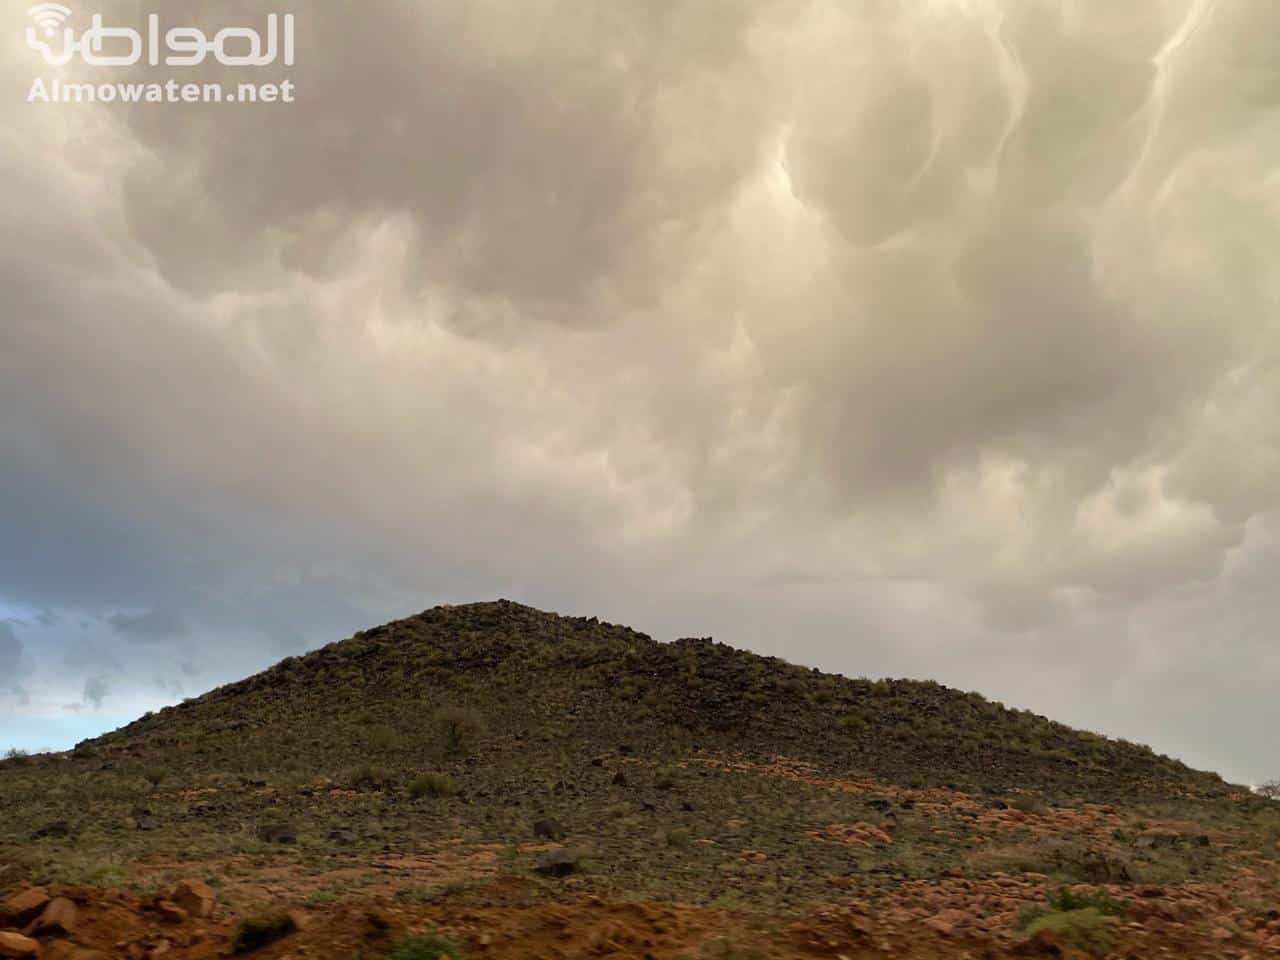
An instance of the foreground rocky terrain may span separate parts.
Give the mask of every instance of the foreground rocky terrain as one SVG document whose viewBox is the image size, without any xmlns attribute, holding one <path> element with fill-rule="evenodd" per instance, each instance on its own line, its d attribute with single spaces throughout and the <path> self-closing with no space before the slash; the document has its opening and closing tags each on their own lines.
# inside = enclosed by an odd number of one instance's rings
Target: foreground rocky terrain
<svg viewBox="0 0 1280 960">
<path fill-rule="evenodd" d="M 1144 748 L 1072 729 L 931 683 L 837 678 L 698 639 L 663 645 L 625 628 L 502 602 L 436 609 L 359 634 L 55 756 L 14 757 L 0 764 L 0 957 L 159 957 L 632 958 L 1121 956 L 1236 957 L 1280 955 L 1280 807 Z"/>
</svg>

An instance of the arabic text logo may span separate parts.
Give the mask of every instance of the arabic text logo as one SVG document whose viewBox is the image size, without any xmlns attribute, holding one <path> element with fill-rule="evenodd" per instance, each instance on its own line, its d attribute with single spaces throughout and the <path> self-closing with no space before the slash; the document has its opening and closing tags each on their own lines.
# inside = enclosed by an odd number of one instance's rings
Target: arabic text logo
<svg viewBox="0 0 1280 960">
<path fill-rule="evenodd" d="M 28 14 L 49 38 L 54 36 L 59 26 L 70 17 L 72 12 L 70 8 L 58 3 L 47 2 L 38 4 L 29 8 Z"/>
<path fill-rule="evenodd" d="M 60 46 L 56 39 L 57 29 L 71 14 L 70 8 L 54 3 L 44 3 L 32 8 L 29 12 L 48 40 L 41 38 L 33 25 L 26 28 L 27 45 L 42 55 L 48 64 L 58 66 L 66 65 L 78 53 L 85 63 L 95 66 L 130 66 L 140 62 L 145 54 L 148 65 L 197 66 L 210 55 L 223 66 L 268 66 L 279 60 L 286 66 L 294 65 L 294 16 L 268 14 L 263 32 L 250 27 L 223 27 L 210 38 L 201 28 L 177 26 L 162 31 L 159 14 L 147 15 L 145 30 L 114 26 L 104 26 L 101 14 L 93 14 L 91 27 L 78 36 L 72 27 L 63 27 Z"/>
</svg>

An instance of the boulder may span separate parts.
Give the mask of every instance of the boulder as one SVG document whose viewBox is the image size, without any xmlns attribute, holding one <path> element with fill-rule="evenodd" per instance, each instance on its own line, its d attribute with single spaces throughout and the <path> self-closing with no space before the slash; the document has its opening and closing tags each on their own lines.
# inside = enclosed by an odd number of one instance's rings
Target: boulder
<svg viewBox="0 0 1280 960">
<path fill-rule="evenodd" d="M 12 895 L 0 905 L 0 926 L 24 926 L 39 916 L 51 899 L 42 887 L 34 887 Z"/>
<path fill-rule="evenodd" d="M 192 917 L 203 919 L 210 917 L 213 911 L 216 895 L 212 888 L 200 880 L 188 879 L 179 882 L 167 898 Z"/>
<path fill-rule="evenodd" d="M 155 909 L 159 914 L 161 922 L 168 925 L 181 925 L 189 919 L 188 911 L 169 900 L 160 900 L 155 903 Z"/>
<path fill-rule="evenodd" d="M 545 818 L 537 821 L 533 825 L 533 832 L 535 837 L 560 841 L 565 836 L 565 831 L 562 825 L 554 818 Z"/>
<path fill-rule="evenodd" d="M 7 958 L 7 960 L 23 960 L 38 957 L 40 946 L 37 941 L 15 932 L 0 932 L 0 958 Z"/>
<path fill-rule="evenodd" d="M 257 831 L 258 838 L 268 843 L 292 844 L 297 842 L 297 829 L 293 824 L 285 822 L 274 822 L 260 825 Z"/>
<path fill-rule="evenodd" d="M 534 871 L 545 876 L 562 877 L 567 876 L 577 870 L 578 858 L 576 854 L 564 847 L 559 847 L 540 854 L 535 861 Z"/>
<path fill-rule="evenodd" d="M 69 936 L 75 931 L 77 917 L 77 907 L 72 901 L 63 896 L 52 900 L 46 905 L 39 918 L 34 923 L 32 928 L 37 936 Z"/>
</svg>

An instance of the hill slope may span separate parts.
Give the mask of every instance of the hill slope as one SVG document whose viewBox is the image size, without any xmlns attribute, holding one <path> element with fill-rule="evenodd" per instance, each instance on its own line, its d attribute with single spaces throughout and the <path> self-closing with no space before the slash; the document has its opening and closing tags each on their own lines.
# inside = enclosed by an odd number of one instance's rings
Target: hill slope
<svg viewBox="0 0 1280 960">
<path fill-rule="evenodd" d="M 867 956 L 867 944 L 895 956 L 1015 956 L 1031 918 L 1047 913 L 1115 932 L 1119 916 L 1204 917 L 1171 926 L 1123 927 L 1136 955 L 1216 956 L 1227 909 L 1230 929 L 1270 931 L 1267 912 L 1280 883 L 1278 807 L 1142 747 L 1075 730 L 928 682 L 847 680 L 699 639 L 662 644 L 627 628 L 501 602 L 437 608 L 367 631 L 145 718 L 65 754 L 0 761 L 0 894 L 22 883 L 75 884 L 84 905 L 105 917 L 77 936 L 105 950 L 132 937 L 140 957 L 162 938 L 156 904 L 125 892 L 102 900 L 82 885 L 153 891 L 193 872 L 219 887 L 220 932 L 189 930 L 190 958 L 225 947 L 234 921 L 268 904 L 302 906 L 325 913 L 319 932 L 303 940 L 311 956 L 351 957 L 388 931 L 438 923 L 494 957 L 596 956 L 682 958 L 726 924 L 770 948 L 759 956 Z M 564 903 L 590 936 L 568 949 Z M 372 928 L 350 911 L 371 902 L 382 912 Z M 1087 884 L 1096 892 L 1055 899 L 1059 884 Z M 522 931 L 493 950 L 492 928 Z M 539 860 L 561 845 L 565 870 Z"/>
<path fill-rule="evenodd" d="M 1218 793 L 1221 781 L 1138 746 L 1077 730 L 929 682 L 851 680 L 695 638 L 663 645 L 636 631 L 586 618 L 565 618 L 506 601 L 435 609 L 367 631 L 132 724 L 97 742 L 106 749 L 148 753 L 196 769 L 276 770 L 301 754 L 309 765 L 331 772 L 358 760 L 418 764 L 424 747 L 440 737 L 432 718 L 449 711 L 467 711 L 486 734 L 473 745 L 479 757 L 493 760 L 531 738 L 557 742 L 558 748 L 585 759 L 628 742 L 648 754 L 677 753 L 697 747 L 765 755 L 780 753 L 906 784 L 1067 791 L 1090 797 Z M 298 750 L 281 748 L 300 737 Z"/>
</svg>

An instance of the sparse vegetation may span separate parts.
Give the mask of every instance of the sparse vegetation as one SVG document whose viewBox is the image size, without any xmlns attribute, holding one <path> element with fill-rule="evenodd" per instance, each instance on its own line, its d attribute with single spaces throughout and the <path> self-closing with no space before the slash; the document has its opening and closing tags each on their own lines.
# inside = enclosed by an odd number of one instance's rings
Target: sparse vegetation
<svg viewBox="0 0 1280 960">
<path fill-rule="evenodd" d="M 347 771 L 343 778 L 343 784 L 350 789 L 359 790 L 377 790 L 387 786 L 391 779 L 388 773 L 382 768 L 367 763 L 356 766 Z"/>
<path fill-rule="evenodd" d="M 1045 930 L 1082 946 L 1124 936 L 1123 904 L 1099 891 L 1107 885 L 1227 883 L 1247 864 L 1261 883 L 1279 874 L 1271 863 L 1280 838 L 1280 806 L 1146 751 L 926 682 L 836 678 L 699 639 L 661 645 L 622 627 L 553 616 L 502 603 L 437 610 L 331 645 L 82 745 L 72 755 L 0 763 L 0 880 L 134 888 L 163 898 L 173 863 L 198 863 L 198 875 L 220 880 L 220 916 L 250 916 L 237 942 L 278 934 L 281 916 L 254 916 L 264 874 L 305 878 L 287 902 L 319 909 L 396 896 L 392 925 L 379 932 L 373 956 L 385 957 L 395 931 L 419 929 L 482 899 L 496 877 L 505 897 L 532 879 L 543 899 L 566 887 L 594 896 L 693 902 L 776 917 L 826 901 L 864 902 L 871 925 L 907 879 L 956 899 L 974 884 L 1016 901 L 1002 910 L 1008 934 L 1020 903 L 1042 904 L 1023 914 L 1021 932 Z M 754 933 L 697 946 L 709 925 L 688 941 L 690 960 L 730 960 L 783 955 L 782 939 L 760 954 Z M 537 866 L 567 836 L 577 861 L 564 876 Z M 1274 885 L 1235 902 L 1274 905 Z M 261 828 L 287 826 L 288 841 Z"/>
<path fill-rule="evenodd" d="M 434 934 L 425 934 L 405 938 L 397 942 L 393 947 L 388 960 L 440 960 L 445 957 L 455 960 L 465 960 L 466 956 L 458 945 L 444 937 Z"/>
<path fill-rule="evenodd" d="M 429 773 L 417 776 L 409 784 L 409 794 L 412 799 L 419 799 L 427 797 L 436 798 L 447 798 L 457 794 L 459 790 L 458 784 L 450 775 L 435 773 Z"/>
</svg>

